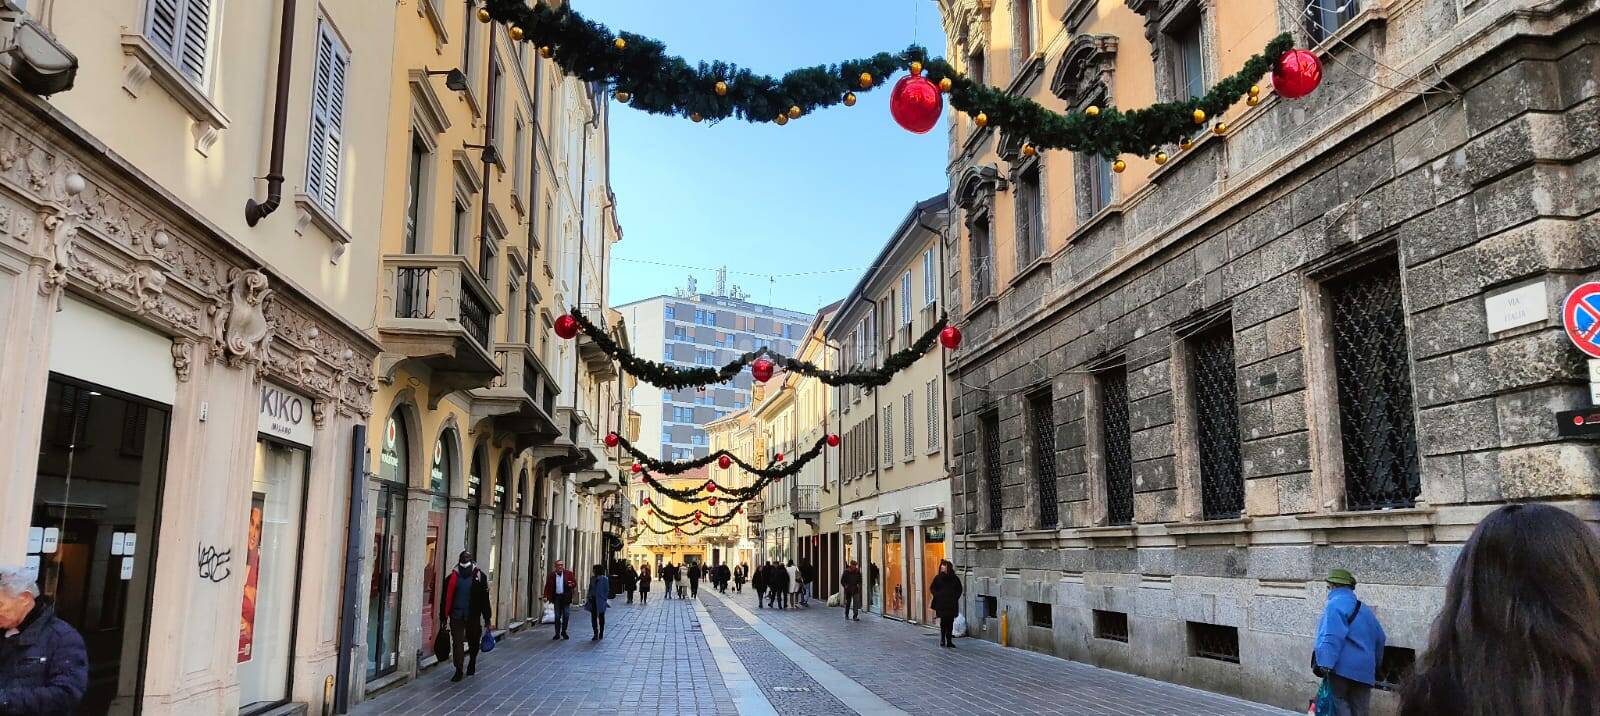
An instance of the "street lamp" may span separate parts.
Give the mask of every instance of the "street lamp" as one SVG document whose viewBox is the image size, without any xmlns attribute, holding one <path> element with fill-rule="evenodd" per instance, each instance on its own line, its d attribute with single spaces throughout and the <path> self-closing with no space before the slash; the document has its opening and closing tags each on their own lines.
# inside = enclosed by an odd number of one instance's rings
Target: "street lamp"
<svg viewBox="0 0 1600 716">
<path fill-rule="evenodd" d="M 465 92 L 468 88 L 468 80 L 464 72 L 457 68 L 452 68 L 448 70 L 429 70 L 425 68 L 425 76 L 445 75 L 445 86 L 449 89 L 456 92 Z"/>
</svg>

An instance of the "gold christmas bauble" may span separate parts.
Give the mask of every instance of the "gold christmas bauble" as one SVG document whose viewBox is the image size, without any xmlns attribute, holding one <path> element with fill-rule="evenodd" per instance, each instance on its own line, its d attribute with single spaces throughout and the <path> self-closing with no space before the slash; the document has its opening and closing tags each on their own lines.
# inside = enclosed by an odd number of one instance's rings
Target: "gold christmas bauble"
<svg viewBox="0 0 1600 716">
<path fill-rule="evenodd" d="M 480 8 L 477 12 L 477 17 L 480 22 L 487 23 L 491 21 L 491 16 L 489 12 L 486 8 Z"/>
<path fill-rule="evenodd" d="M 1213 128 L 1213 132 L 1218 135 L 1222 135 L 1225 134 L 1228 128 L 1227 124 L 1224 122 L 1217 122 Z"/>
<path fill-rule="evenodd" d="M 789 120 L 788 115 L 780 113 L 775 120 L 777 124 L 781 126 L 787 124 Z"/>
<path fill-rule="evenodd" d="M 1030 157 L 1035 156 L 1037 152 L 1036 148 L 1030 144 L 1025 144 L 1021 150 L 1022 156 Z"/>
<path fill-rule="evenodd" d="M 1207 117 L 1206 113 L 1201 109 L 1196 108 L 1192 113 L 1193 121 L 1197 124 L 1202 124 L 1206 121 Z"/>
<path fill-rule="evenodd" d="M 974 116 L 973 121 L 979 128 L 987 126 L 988 120 L 986 113 L 981 112 Z"/>
<path fill-rule="evenodd" d="M 950 92 L 953 86 L 953 81 L 947 77 L 940 80 L 939 85 L 940 90 L 947 93 Z"/>
<path fill-rule="evenodd" d="M 514 41 L 520 41 L 523 39 L 524 33 L 520 27 L 516 26 L 512 26 L 508 32 L 510 38 Z"/>
<path fill-rule="evenodd" d="M 1180 149 L 1186 151 L 1192 148 L 1193 144 L 1192 140 L 1187 138 L 1181 139 L 1179 145 Z"/>
<path fill-rule="evenodd" d="M 1249 89 L 1249 96 L 1254 97 L 1258 96 L 1261 92 L 1261 87 L 1258 85 L 1252 85 Z"/>
<path fill-rule="evenodd" d="M 1126 170 L 1126 165 L 1125 161 L 1118 159 L 1113 162 L 1112 169 L 1115 173 L 1122 173 Z"/>
<path fill-rule="evenodd" d="M 797 106 L 791 106 L 787 112 L 788 117 L 792 119 L 798 119 L 801 115 L 801 109 Z"/>
<path fill-rule="evenodd" d="M 1099 107 L 1094 105 L 1091 105 L 1085 109 L 1085 115 L 1091 118 L 1098 117 L 1101 111 Z"/>
<path fill-rule="evenodd" d="M 615 39 L 613 45 L 618 50 L 622 50 L 626 48 L 626 42 L 623 38 L 619 38 Z"/>
<path fill-rule="evenodd" d="M 1259 96 L 1252 96 L 1247 98 L 1247 105 L 1252 107 L 1260 105 L 1261 100 Z"/>
<path fill-rule="evenodd" d="M 913 61 L 910 66 L 910 71 L 912 75 L 920 75 L 923 71 L 923 64 L 919 61 Z"/>
<path fill-rule="evenodd" d="M 864 89 L 872 87 L 873 79 L 871 74 L 863 71 L 858 78 L 859 86 Z"/>
<path fill-rule="evenodd" d="M 625 91 L 617 91 L 615 94 L 616 99 L 620 102 L 627 103 L 631 98 L 630 92 Z"/>
<path fill-rule="evenodd" d="M 848 107 L 853 107 L 856 103 L 857 99 L 855 93 L 847 93 L 843 99 L 843 104 Z"/>
<path fill-rule="evenodd" d="M 539 54 L 542 58 L 549 59 L 552 55 L 552 48 L 549 46 L 541 46 L 539 49 Z"/>
<path fill-rule="evenodd" d="M 1154 160 L 1157 165 L 1164 165 L 1169 160 L 1169 156 L 1164 152 L 1159 152 L 1155 155 Z"/>
<path fill-rule="evenodd" d="M 717 81 L 714 87 L 715 93 L 719 96 L 726 96 L 728 89 L 727 84 L 723 81 Z"/>
<path fill-rule="evenodd" d="M 690 115 L 691 121 L 697 123 L 702 121 L 703 117 L 700 113 L 696 112 Z"/>
</svg>

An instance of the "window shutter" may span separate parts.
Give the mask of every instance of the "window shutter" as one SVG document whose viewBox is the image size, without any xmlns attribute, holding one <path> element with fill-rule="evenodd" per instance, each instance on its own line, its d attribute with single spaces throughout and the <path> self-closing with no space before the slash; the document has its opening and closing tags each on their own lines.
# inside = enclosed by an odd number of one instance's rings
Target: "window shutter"
<svg viewBox="0 0 1600 716">
<path fill-rule="evenodd" d="M 882 457 L 882 463 L 885 467 L 892 466 L 894 453 L 893 412 L 893 403 L 883 408 L 883 423 L 882 430 L 883 434 Z"/>
<path fill-rule="evenodd" d="M 175 54 L 175 59 L 181 71 L 197 84 L 202 83 L 205 77 L 207 65 L 210 22 L 211 0 L 173 0 L 182 2 L 184 6 L 184 13 L 182 25 L 181 42 Z"/>
<path fill-rule="evenodd" d="M 183 8 L 179 3 L 184 0 L 148 0 L 145 35 L 152 45 L 166 56 L 171 57 L 175 54 L 173 49 L 179 45 L 178 35 L 182 17 Z"/>
<path fill-rule="evenodd" d="M 905 459 L 911 459 L 914 454 L 914 406 L 912 393 L 908 392 L 903 396 L 903 414 L 905 426 L 904 439 L 904 455 Z"/>
<path fill-rule="evenodd" d="M 927 382 L 928 439 L 927 449 L 932 450 L 939 446 L 941 423 L 939 391 L 938 381 L 934 379 Z"/>
<path fill-rule="evenodd" d="M 346 80 L 349 60 L 347 52 L 329 27 L 319 22 L 311 105 L 311 134 L 308 149 L 306 191 L 329 213 L 337 212 L 342 148 L 343 111 L 345 107 Z"/>
</svg>

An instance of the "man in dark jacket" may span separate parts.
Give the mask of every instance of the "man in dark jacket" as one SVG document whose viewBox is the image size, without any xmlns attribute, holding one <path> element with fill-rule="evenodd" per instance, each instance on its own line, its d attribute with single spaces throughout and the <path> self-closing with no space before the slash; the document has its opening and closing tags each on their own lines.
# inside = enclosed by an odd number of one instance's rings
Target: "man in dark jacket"
<svg viewBox="0 0 1600 716">
<path fill-rule="evenodd" d="M 791 584 L 789 573 L 786 567 L 774 560 L 769 567 L 768 589 L 771 597 L 768 606 L 772 607 L 775 603 L 779 609 L 786 609 L 788 605 L 788 594 Z"/>
<path fill-rule="evenodd" d="M 0 714 L 70 714 L 83 698 L 88 682 L 85 645 L 81 637 L 71 626 L 57 618 L 49 601 L 38 599 L 39 590 L 32 576 L 20 568 L 0 568 Z"/>
<path fill-rule="evenodd" d="M 859 621 L 862 597 L 861 589 L 862 585 L 862 575 L 857 561 L 852 560 L 840 576 L 841 600 L 847 620 Z"/>
<path fill-rule="evenodd" d="M 801 578 L 802 585 L 799 593 L 800 603 L 801 606 L 809 606 L 809 600 L 814 590 L 814 586 L 817 579 L 817 569 L 812 563 L 806 560 L 802 560 L 799 564 L 799 571 Z"/>
<path fill-rule="evenodd" d="M 465 675 L 474 675 L 483 632 L 491 623 L 491 605 L 487 576 L 475 566 L 473 554 L 465 550 L 460 553 L 457 567 L 446 576 L 441 593 L 440 620 L 449 624 L 455 671 L 451 681 L 460 682 L 463 676 L 463 658 L 467 656 Z"/>
<path fill-rule="evenodd" d="M 702 577 L 703 573 L 699 562 L 694 562 L 689 566 L 687 574 L 690 586 L 690 598 L 697 597 L 698 583 Z"/>
<path fill-rule="evenodd" d="M 758 608 L 763 608 L 765 594 L 767 587 L 767 576 L 768 574 L 767 565 L 763 564 L 759 564 L 753 569 L 752 583 L 753 589 L 757 597 L 757 604 Z"/>
<path fill-rule="evenodd" d="M 576 575 L 565 567 L 564 561 L 557 559 L 554 564 L 554 568 L 547 576 L 543 590 L 543 598 L 552 605 L 554 614 L 554 634 L 551 640 L 568 639 L 569 609 L 577 589 Z"/>
</svg>

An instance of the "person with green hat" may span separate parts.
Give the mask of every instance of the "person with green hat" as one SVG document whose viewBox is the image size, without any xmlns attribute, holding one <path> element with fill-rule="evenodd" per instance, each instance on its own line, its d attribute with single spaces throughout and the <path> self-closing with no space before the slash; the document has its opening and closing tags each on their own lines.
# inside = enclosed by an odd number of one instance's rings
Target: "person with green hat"
<svg viewBox="0 0 1600 716">
<path fill-rule="evenodd" d="M 1386 642 L 1386 635 L 1373 610 L 1360 602 L 1355 593 L 1356 580 L 1350 571 L 1336 567 L 1327 575 L 1328 596 L 1319 627 L 1312 662 L 1316 675 L 1327 680 L 1336 703 L 1335 716 L 1366 716 L 1370 711 L 1371 690 L 1376 681 L 1376 670 Z"/>
</svg>

